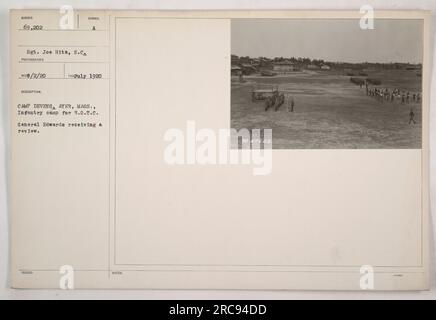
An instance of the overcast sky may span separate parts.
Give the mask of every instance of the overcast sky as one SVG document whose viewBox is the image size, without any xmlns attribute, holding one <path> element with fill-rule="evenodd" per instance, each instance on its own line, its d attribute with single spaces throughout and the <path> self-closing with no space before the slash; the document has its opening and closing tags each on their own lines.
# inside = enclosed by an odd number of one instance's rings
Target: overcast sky
<svg viewBox="0 0 436 320">
<path fill-rule="evenodd" d="M 399 62 L 422 63 L 423 22 L 419 20 L 400 20 L 384 19 L 375 21 L 373 30 L 361 30 L 359 24 L 359 20 L 346 19 L 342 20 L 312 19 L 303 20 L 293 19 L 232 19 L 231 34 L 231 48 L 232 54 L 255 57 L 263 56 L 270 57 L 304 57 L 322 59 L 329 61 L 356 62 Z"/>
</svg>

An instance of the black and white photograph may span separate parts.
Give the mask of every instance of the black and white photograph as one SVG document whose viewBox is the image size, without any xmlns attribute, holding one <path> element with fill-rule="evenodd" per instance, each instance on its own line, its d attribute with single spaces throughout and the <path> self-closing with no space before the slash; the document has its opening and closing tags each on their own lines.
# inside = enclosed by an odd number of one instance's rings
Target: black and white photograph
<svg viewBox="0 0 436 320">
<path fill-rule="evenodd" d="M 375 19 L 371 28 L 362 28 L 359 19 L 233 19 L 231 25 L 231 128 L 237 130 L 272 129 L 272 149 L 420 149 L 422 133 L 422 87 L 423 21 L 410 19 Z"/>
</svg>

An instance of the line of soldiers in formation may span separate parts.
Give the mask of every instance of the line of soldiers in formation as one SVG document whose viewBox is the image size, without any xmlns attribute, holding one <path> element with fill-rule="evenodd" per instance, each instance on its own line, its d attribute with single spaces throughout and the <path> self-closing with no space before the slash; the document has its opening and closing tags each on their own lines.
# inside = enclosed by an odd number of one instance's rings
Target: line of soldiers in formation
<svg viewBox="0 0 436 320">
<path fill-rule="evenodd" d="M 397 97 L 401 99 L 401 104 L 407 104 L 411 102 L 411 101 L 419 103 L 421 101 L 421 97 L 420 93 L 411 93 L 408 91 L 401 91 L 398 89 L 389 90 L 388 88 L 369 88 L 368 84 L 366 84 L 366 94 L 369 96 L 375 97 L 378 101 L 383 102 L 385 101 L 393 103 Z"/>
<path fill-rule="evenodd" d="M 421 97 L 420 93 L 411 93 L 408 91 L 401 91 L 397 88 L 390 90 L 387 88 L 369 88 L 368 83 L 366 83 L 366 94 L 375 98 L 382 103 L 385 101 L 393 103 L 397 97 L 398 98 L 401 99 L 401 104 L 408 104 L 412 101 L 418 103 L 421 101 Z M 416 124 L 414 111 L 412 106 L 409 113 L 409 124 Z"/>
<path fill-rule="evenodd" d="M 366 95 L 374 97 L 380 102 L 387 101 L 393 103 L 396 98 L 401 98 L 401 104 L 407 104 L 411 102 L 411 100 L 418 103 L 421 101 L 421 97 L 420 93 L 413 93 L 402 91 L 398 89 L 393 89 L 392 91 L 387 88 L 378 88 L 376 87 L 370 88 L 366 82 Z M 286 99 L 284 93 L 280 93 L 276 91 L 271 95 L 273 96 L 268 96 L 265 100 L 265 111 L 273 107 L 276 112 L 285 102 L 287 102 L 288 112 L 293 112 L 295 104 L 294 97 L 290 95 L 286 95 Z M 411 108 L 409 114 L 409 124 L 413 122 L 415 124 L 413 108 Z"/>
<path fill-rule="evenodd" d="M 284 93 L 280 93 L 277 91 L 275 91 L 272 96 L 268 96 L 265 100 L 265 111 L 266 111 L 270 108 L 274 108 L 275 112 L 276 111 L 286 102 L 287 102 L 288 112 L 293 112 L 294 110 L 294 106 L 295 104 L 293 96 L 287 95 L 286 94 L 286 98 Z"/>
</svg>

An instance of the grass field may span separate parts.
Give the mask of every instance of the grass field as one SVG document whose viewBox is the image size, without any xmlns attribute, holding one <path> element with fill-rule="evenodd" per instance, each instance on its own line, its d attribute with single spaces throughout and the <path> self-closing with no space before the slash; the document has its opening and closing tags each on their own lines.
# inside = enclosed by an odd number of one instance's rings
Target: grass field
<svg viewBox="0 0 436 320">
<path fill-rule="evenodd" d="M 275 77 L 247 76 L 242 83 L 236 77 L 232 77 L 231 92 L 231 126 L 236 129 L 272 129 L 273 149 L 338 149 L 361 148 L 373 149 L 384 148 L 421 148 L 421 103 L 402 104 L 398 99 L 394 102 L 380 102 L 366 94 L 365 85 L 361 88 L 350 82 L 350 77 L 330 71 L 314 72 L 301 72 Z M 416 76 L 416 71 L 396 70 L 368 72 L 369 77 L 382 80 L 380 87 L 395 88 L 412 92 L 421 92 L 421 78 Z M 272 108 L 265 112 L 265 101 L 253 102 L 251 98 L 252 88 L 278 86 L 280 91 L 293 95 L 295 103 L 294 112 L 288 112 L 286 105 L 282 105 L 277 112 Z M 409 111 L 413 108 L 416 124 L 409 124 Z"/>
</svg>

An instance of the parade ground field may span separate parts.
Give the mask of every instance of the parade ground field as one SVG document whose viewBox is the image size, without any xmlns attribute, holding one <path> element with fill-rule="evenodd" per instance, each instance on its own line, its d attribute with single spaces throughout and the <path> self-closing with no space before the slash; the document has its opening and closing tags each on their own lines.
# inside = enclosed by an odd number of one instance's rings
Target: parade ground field
<svg viewBox="0 0 436 320">
<path fill-rule="evenodd" d="M 391 91 L 396 88 L 411 94 L 409 103 L 402 103 L 400 97 L 393 102 L 388 101 L 380 102 L 375 98 L 366 94 L 365 86 L 360 87 L 350 82 L 350 77 L 333 71 L 304 71 L 269 77 L 257 75 L 244 76 L 242 83 L 237 77 L 232 77 L 231 88 L 231 126 L 235 129 L 272 129 L 273 149 L 369 149 L 392 148 L 407 149 L 421 148 L 421 104 L 412 100 L 412 93 L 421 93 L 421 78 L 413 70 L 381 70 L 368 73 L 368 77 L 381 80 L 380 88 L 387 88 Z M 289 112 L 286 102 L 276 111 L 272 108 L 265 112 L 265 100 L 252 101 L 251 91 L 255 88 L 278 87 L 279 91 L 293 96 L 295 103 L 294 112 Z M 409 124 L 409 113 L 412 108 L 416 124 Z"/>
</svg>

